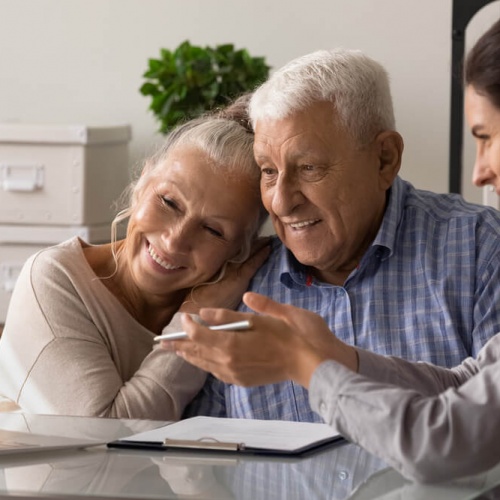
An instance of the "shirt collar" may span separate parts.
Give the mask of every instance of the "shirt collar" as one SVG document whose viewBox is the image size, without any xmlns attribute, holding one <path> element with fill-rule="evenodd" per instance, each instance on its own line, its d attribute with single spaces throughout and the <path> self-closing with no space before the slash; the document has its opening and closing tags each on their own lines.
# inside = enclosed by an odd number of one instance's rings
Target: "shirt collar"
<svg viewBox="0 0 500 500">
<path fill-rule="evenodd" d="M 396 240 L 397 230 L 402 214 L 402 209 L 406 192 L 406 184 L 398 175 L 388 191 L 388 202 L 380 228 L 371 246 L 372 251 L 376 251 L 382 260 L 387 259 L 393 254 Z M 301 264 L 282 243 L 279 250 L 280 254 L 280 279 L 283 285 L 293 289 L 297 285 L 302 286 L 311 285 L 310 274 L 307 267 Z"/>
<path fill-rule="evenodd" d="M 297 285 L 304 286 L 308 280 L 308 268 L 300 263 L 288 249 L 282 243 L 279 248 L 280 276 L 280 280 L 285 287 L 293 288 Z"/>
<path fill-rule="evenodd" d="M 404 205 L 404 199 L 406 195 L 406 183 L 398 175 L 388 191 L 388 201 L 382 222 L 378 232 L 371 246 L 374 249 L 378 249 L 382 261 L 393 255 L 396 244 L 397 230 L 400 221 L 402 217 L 402 208 Z"/>
</svg>

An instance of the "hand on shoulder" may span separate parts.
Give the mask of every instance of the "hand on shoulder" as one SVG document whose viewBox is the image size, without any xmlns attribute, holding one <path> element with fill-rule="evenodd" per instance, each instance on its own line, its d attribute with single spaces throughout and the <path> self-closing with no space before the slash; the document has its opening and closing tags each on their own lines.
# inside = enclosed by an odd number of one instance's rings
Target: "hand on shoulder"
<svg viewBox="0 0 500 500">
<path fill-rule="evenodd" d="M 198 313 L 201 307 L 235 309 L 241 301 L 243 295 L 248 288 L 251 279 L 268 257 L 270 252 L 269 239 L 263 237 L 255 241 L 250 255 L 247 260 L 242 263 L 228 263 L 223 276 L 220 280 L 214 283 L 198 285 L 193 288 L 188 297 L 180 309 L 181 312 Z"/>
</svg>

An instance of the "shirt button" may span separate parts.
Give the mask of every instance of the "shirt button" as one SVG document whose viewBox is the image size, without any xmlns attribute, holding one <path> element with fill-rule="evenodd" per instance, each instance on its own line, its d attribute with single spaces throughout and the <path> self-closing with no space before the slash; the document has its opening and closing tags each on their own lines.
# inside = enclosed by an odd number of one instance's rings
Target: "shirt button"
<svg viewBox="0 0 500 500">
<path fill-rule="evenodd" d="M 327 411 L 327 406 L 325 402 L 323 401 L 321 401 L 319 405 L 319 408 L 320 412 L 322 415 L 326 413 Z"/>
<path fill-rule="evenodd" d="M 338 478 L 343 481 L 349 478 L 349 473 L 347 471 L 343 470 L 338 473 Z"/>
</svg>

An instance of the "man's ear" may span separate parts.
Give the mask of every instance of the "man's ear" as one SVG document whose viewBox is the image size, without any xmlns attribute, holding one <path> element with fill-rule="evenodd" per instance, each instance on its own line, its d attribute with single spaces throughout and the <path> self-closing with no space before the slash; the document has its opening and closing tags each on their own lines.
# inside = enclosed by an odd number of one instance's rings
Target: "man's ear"
<svg viewBox="0 0 500 500">
<path fill-rule="evenodd" d="M 379 133 L 375 140 L 379 162 L 379 170 L 381 186 L 384 189 L 388 189 L 392 184 L 400 169 L 404 144 L 402 137 L 398 132 L 389 130 Z"/>
</svg>

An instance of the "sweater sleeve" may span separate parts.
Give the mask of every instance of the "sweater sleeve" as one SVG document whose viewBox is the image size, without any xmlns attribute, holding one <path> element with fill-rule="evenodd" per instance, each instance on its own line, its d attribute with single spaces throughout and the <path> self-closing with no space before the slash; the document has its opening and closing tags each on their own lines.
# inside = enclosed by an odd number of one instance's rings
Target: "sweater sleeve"
<svg viewBox="0 0 500 500">
<path fill-rule="evenodd" d="M 385 460 L 408 478 L 422 482 L 442 481 L 482 472 L 500 461 L 500 429 L 497 416 L 500 411 L 500 336 L 496 335 L 483 349 L 476 361 L 468 359 L 456 369 L 448 370 L 421 363 L 414 363 L 361 352 L 360 368 L 371 377 L 352 372 L 332 360 L 322 363 L 313 375 L 310 386 L 311 407 L 328 423 L 338 429 L 345 437 Z"/>
<path fill-rule="evenodd" d="M 357 348 L 359 364 L 358 372 L 376 381 L 391 383 L 403 388 L 413 389 L 424 395 L 435 395 L 450 387 L 458 387 L 478 371 L 478 365 L 471 357 L 455 368 L 449 369 L 423 362 L 414 362 L 391 356 L 384 356 L 365 350 Z"/>
<path fill-rule="evenodd" d="M 137 323 L 109 293 L 98 279 L 89 279 L 69 270 L 64 254 L 49 252 L 30 259 L 23 268 L 12 297 L 4 332 L 0 344 L 0 393 L 16 403 L 25 411 L 38 413 L 171 420 L 178 419 L 187 405 L 203 385 L 207 374 L 188 364 L 174 354 L 161 349 L 153 348 L 153 334 Z"/>
</svg>

